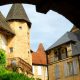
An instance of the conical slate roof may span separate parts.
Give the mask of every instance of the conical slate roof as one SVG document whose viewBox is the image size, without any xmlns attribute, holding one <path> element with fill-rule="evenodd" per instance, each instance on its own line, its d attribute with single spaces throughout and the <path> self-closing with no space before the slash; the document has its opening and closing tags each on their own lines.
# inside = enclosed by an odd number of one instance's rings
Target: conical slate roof
<svg viewBox="0 0 80 80">
<path fill-rule="evenodd" d="M 48 50 L 58 46 L 62 44 L 66 43 L 70 41 L 79 41 L 76 35 L 72 32 L 68 32 L 66 33 L 59 39 L 51 46 L 46 50 Z"/>
<path fill-rule="evenodd" d="M 6 18 L 7 21 L 12 20 L 24 20 L 28 23 L 29 27 L 31 27 L 31 23 L 22 5 L 23 4 L 18 3 L 14 3 L 16 4 L 13 4 Z"/>
<path fill-rule="evenodd" d="M 1 28 L 8 31 L 9 32 L 13 34 L 15 33 L 11 30 L 11 29 L 7 22 L 6 21 L 5 17 L 3 16 L 1 12 L 0 13 L 0 28 Z"/>
</svg>

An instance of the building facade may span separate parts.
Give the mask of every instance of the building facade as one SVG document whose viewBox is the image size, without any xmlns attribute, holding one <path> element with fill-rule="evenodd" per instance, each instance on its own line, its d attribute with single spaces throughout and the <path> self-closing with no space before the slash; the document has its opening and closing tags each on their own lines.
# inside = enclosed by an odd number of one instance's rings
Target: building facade
<svg viewBox="0 0 80 80">
<path fill-rule="evenodd" d="M 48 71 L 49 75 L 47 76 L 49 76 L 49 80 L 80 80 L 80 30 L 74 26 L 71 31 L 66 33 L 58 40 L 50 47 L 46 50 L 47 55 L 48 59 Z"/>
<path fill-rule="evenodd" d="M 48 79 L 47 72 L 47 60 L 45 51 L 43 46 L 42 43 L 40 43 L 37 51 L 36 52 L 32 52 L 32 68 L 33 76 L 35 79 L 36 80 L 47 80 Z"/>
<path fill-rule="evenodd" d="M 25 75 L 30 75 L 28 74 L 32 75 L 32 55 L 30 51 L 30 34 L 31 22 L 30 22 L 28 17 L 22 5 L 20 4 L 13 4 L 5 20 L 4 16 L 0 13 L 0 48 L 5 50 L 6 52 L 7 64 L 8 68 L 12 69 L 10 68 L 15 65 L 18 67 L 17 71 L 20 72 L 27 74 Z"/>
</svg>

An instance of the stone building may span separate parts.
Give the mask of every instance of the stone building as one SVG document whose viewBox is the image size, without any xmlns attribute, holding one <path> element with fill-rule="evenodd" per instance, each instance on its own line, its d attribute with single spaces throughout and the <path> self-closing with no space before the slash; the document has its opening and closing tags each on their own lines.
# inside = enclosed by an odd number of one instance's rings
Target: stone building
<svg viewBox="0 0 80 80">
<path fill-rule="evenodd" d="M 50 47 L 45 51 L 43 46 L 44 45 L 40 44 L 37 51 L 35 52 L 31 52 L 30 45 L 30 33 L 31 23 L 22 5 L 17 3 L 18 4 L 13 4 L 6 18 L 2 15 L 1 11 L 0 14 L 0 49 L 4 49 L 6 51 L 6 55 L 7 67 L 8 69 L 13 70 L 15 66 L 17 68 L 16 70 L 20 73 L 24 73 L 26 75 L 33 76 L 36 80 L 40 79 L 43 80 L 47 80 L 49 77 L 49 80 L 80 80 L 80 30 L 74 26 L 71 30 L 71 31 L 66 33 L 57 41 Z M 47 68 L 48 70 L 48 76 L 47 73 Z M 47 66 L 47 62 L 48 64 L 48 69 Z M 47 53 L 47 57 L 46 55 Z M 32 72 L 33 70 L 33 74 Z"/>
<path fill-rule="evenodd" d="M 47 60 L 45 51 L 43 46 L 42 43 L 40 43 L 37 51 L 36 52 L 32 52 L 32 69 L 33 75 L 35 79 L 36 80 L 47 80 L 47 76 L 48 78 L 47 73 Z"/>
<path fill-rule="evenodd" d="M 71 30 L 71 31 L 66 33 L 59 39 L 51 46 L 46 50 L 47 55 L 48 59 L 48 71 L 49 75 L 47 76 L 49 76 L 49 80 L 80 80 L 80 30 L 74 26 Z"/>
<path fill-rule="evenodd" d="M 30 51 L 30 34 L 31 22 L 30 22 L 28 17 L 22 5 L 20 4 L 13 4 L 6 18 L 6 20 L 0 11 L 0 48 L 4 49 L 6 51 L 7 63 L 8 68 L 12 69 L 11 68 L 12 65 L 12 68 L 15 64 L 18 68 L 18 72 L 22 72 L 28 75 L 31 75 L 32 73 L 32 55 Z"/>
</svg>

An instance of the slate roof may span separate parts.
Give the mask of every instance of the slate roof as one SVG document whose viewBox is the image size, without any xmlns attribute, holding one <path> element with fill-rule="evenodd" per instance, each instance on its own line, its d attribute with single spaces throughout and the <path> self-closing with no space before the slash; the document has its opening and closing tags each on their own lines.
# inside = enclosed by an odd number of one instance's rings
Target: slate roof
<svg viewBox="0 0 80 80">
<path fill-rule="evenodd" d="M 52 45 L 46 50 L 48 50 L 58 46 L 62 44 L 66 43 L 70 41 L 79 41 L 76 35 L 74 35 L 76 34 L 72 32 L 68 32 L 66 33 L 59 39 Z"/>
<path fill-rule="evenodd" d="M 6 18 L 7 21 L 12 20 L 24 20 L 28 23 L 29 27 L 31 27 L 31 23 L 22 5 L 23 4 L 18 3 L 14 3 L 16 4 L 13 4 Z"/>
<path fill-rule="evenodd" d="M 77 38 L 80 42 L 80 30 L 76 30 L 78 31 L 74 32 L 77 37 Z"/>
<path fill-rule="evenodd" d="M 37 52 L 33 52 L 32 55 L 32 64 L 35 65 L 33 64 L 38 65 L 47 65 L 47 60 L 45 51 L 43 46 L 42 43 L 40 43 L 38 48 Z"/>
<path fill-rule="evenodd" d="M 11 29 L 7 22 L 6 21 L 5 17 L 3 16 L 1 12 L 0 13 L 0 28 L 1 28 L 8 31 L 9 32 L 13 34 L 15 34 Z"/>
<path fill-rule="evenodd" d="M 80 54 L 80 42 L 79 42 L 77 43 L 75 44 L 77 45 L 72 45 L 72 54 L 73 56 L 78 55 Z"/>
</svg>

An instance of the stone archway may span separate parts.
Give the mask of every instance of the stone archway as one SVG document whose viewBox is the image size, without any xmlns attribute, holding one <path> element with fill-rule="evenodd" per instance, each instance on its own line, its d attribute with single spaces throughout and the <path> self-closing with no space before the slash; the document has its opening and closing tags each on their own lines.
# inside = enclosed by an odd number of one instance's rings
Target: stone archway
<svg viewBox="0 0 80 80">
<path fill-rule="evenodd" d="M 42 13 L 46 13 L 50 10 L 53 10 L 61 14 L 67 18 L 69 20 L 75 25 L 79 28 L 80 24 L 80 7 L 79 9 L 80 5 L 79 0 L 25 0 L 27 1 L 19 0 L 5 0 L 7 1 L 3 0 L 1 2 L 0 0 L 0 5 L 2 5 L 14 3 L 24 3 L 36 5 L 36 9 L 37 11 Z"/>
</svg>

